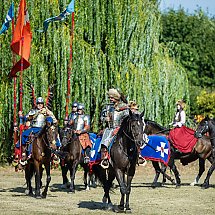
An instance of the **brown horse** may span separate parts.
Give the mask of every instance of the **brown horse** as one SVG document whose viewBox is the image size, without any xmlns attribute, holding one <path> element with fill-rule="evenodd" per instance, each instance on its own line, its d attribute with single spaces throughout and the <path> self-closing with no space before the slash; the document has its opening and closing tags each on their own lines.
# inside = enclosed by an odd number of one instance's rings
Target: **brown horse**
<svg viewBox="0 0 215 215">
<path fill-rule="evenodd" d="M 75 174 L 77 170 L 78 164 L 80 163 L 82 155 L 82 147 L 80 143 L 79 138 L 74 134 L 74 130 L 68 127 L 64 127 L 61 131 L 60 134 L 61 132 L 62 147 L 62 151 L 66 153 L 68 153 L 63 161 L 64 164 L 62 166 L 62 160 L 61 162 L 62 174 L 63 180 L 63 184 L 67 184 L 69 181 L 67 177 L 67 172 L 69 169 L 70 173 L 71 182 L 70 187 L 70 192 L 75 192 L 74 179 L 75 181 Z"/>
<path fill-rule="evenodd" d="M 211 166 L 208 171 L 206 178 L 202 186 L 202 188 L 203 188 L 207 189 L 209 186 L 209 181 L 210 177 L 212 174 L 215 168 L 215 120 L 208 117 L 207 117 L 201 121 L 194 135 L 198 138 L 202 138 L 204 134 L 208 132 L 209 134 L 212 147 L 212 154 L 211 158 L 212 162 Z"/>
<path fill-rule="evenodd" d="M 211 151 L 211 144 L 209 139 L 205 136 L 201 137 L 203 138 L 198 139 L 198 140 L 192 151 L 193 152 L 187 153 L 185 154 L 180 152 L 172 146 L 171 147 L 171 153 L 170 160 L 168 164 L 169 165 L 170 163 L 170 168 L 172 168 L 172 162 L 174 163 L 175 158 L 176 159 L 180 159 L 180 160 L 183 165 L 187 165 L 187 164 L 196 160 L 199 159 L 199 172 L 195 179 L 195 181 L 190 185 L 194 185 L 197 184 L 200 178 L 205 170 L 205 159 L 207 159 L 212 163 L 213 161 Z M 166 128 L 153 121 L 149 120 L 145 120 L 146 124 L 145 133 L 148 134 L 163 134 L 167 135 L 169 130 L 169 129 Z M 175 178 L 176 176 L 176 183 L 179 187 L 180 183 L 179 185 L 180 179 L 177 183 L 177 179 L 178 175 L 176 170 Z M 175 173 L 174 170 L 173 168 L 173 172 Z M 176 168 L 175 164 L 173 167 L 175 166 L 175 168 Z"/>
<path fill-rule="evenodd" d="M 42 198 L 40 197 L 46 198 L 49 184 L 51 180 L 50 169 L 51 157 L 51 153 L 54 152 L 55 145 L 58 133 L 57 129 L 58 128 L 54 126 L 52 122 L 48 121 L 47 120 L 46 124 L 38 135 L 33 138 L 32 145 L 32 154 L 31 158 L 28 163 L 25 170 L 25 175 L 27 186 L 27 191 L 26 189 L 27 194 L 31 195 L 33 194 L 32 190 L 31 179 L 34 173 L 35 173 L 35 197 L 38 198 Z M 42 165 L 44 165 L 47 177 L 46 180 L 46 184 L 41 196 L 40 190 L 42 185 L 42 181 L 41 183 L 43 169 Z"/>
</svg>

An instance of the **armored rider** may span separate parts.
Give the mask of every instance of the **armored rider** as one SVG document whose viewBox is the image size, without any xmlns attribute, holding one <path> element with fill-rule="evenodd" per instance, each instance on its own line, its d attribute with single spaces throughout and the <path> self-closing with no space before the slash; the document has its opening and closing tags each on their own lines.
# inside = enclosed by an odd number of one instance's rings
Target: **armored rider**
<svg viewBox="0 0 215 215">
<path fill-rule="evenodd" d="M 122 101 L 122 97 L 118 90 L 117 90 L 113 88 L 108 90 L 108 94 L 107 92 L 109 99 L 110 103 L 106 105 L 101 114 L 101 121 L 102 121 L 105 128 L 102 138 L 101 143 L 101 156 L 103 167 L 105 167 L 109 163 L 104 161 L 106 160 L 107 162 L 108 157 L 108 149 L 113 140 L 114 137 L 117 133 L 120 127 L 121 123 L 125 116 L 129 115 L 128 105 Z"/>
<path fill-rule="evenodd" d="M 44 101 L 42 97 L 38 97 L 36 101 L 36 108 L 31 110 L 30 111 L 26 116 L 23 116 L 22 112 L 20 110 L 19 115 L 20 118 L 23 118 L 24 121 L 30 121 L 30 127 L 23 132 L 21 137 L 22 149 L 22 160 L 24 160 L 27 158 L 26 153 L 26 144 L 28 140 L 30 134 L 36 134 L 40 132 L 45 124 L 45 120 L 47 116 L 49 116 L 53 119 L 53 123 L 56 124 L 57 122 L 57 120 L 54 115 L 48 108 L 44 106 Z M 17 148 L 21 147 L 19 145 L 19 141 L 18 144 L 16 146 Z M 30 149 L 29 151 L 28 149 L 28 156 L 31 152 Z M 59 146 L 60 146 L 60 142 L 58 141 L 57 141 Z"/>
<path fill-rule="evenodd" d="M 86 164 L 89 160 L 90 154 L 90 150 L 92 146 L 88 133 L 90 129 L 90 116 L 85 114 L 84 112 L 85 110 L 85 106 L 82 104 L 78 104 L 77 109 L 77 113 L 78 113 L 77 117 L 71 119 L 69 123 L 72 128 L 74 129 L 74 133 L 78 136 L 79 139 L 81 144 L 84 151 L 84 161 Z"/>
</svg>

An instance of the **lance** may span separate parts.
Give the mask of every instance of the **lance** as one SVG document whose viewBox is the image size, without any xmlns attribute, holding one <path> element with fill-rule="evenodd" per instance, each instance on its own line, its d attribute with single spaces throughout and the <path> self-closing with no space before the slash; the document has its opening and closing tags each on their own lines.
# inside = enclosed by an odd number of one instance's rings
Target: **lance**
<svg viewBox="0 0 215 215">
<path fill-rule="evenodd" d="M 72 50 L 73 46 L 74 32 L 74 27 L 75 23 L 74 18 L 74 12 L 72 12 L 72 24 L 70 34 L 70 57 L 68 67 L 68 72 L 67 87 L 66 105 L 66 119 L 68 119 L 68 111 L 69 107 L 70 95 L 71 90 L 70 89 L 70 82 L 72 67 L 72 59 L 73 55 Z"/>
<path fill-rule="evenodd" d="M 16 93 L 17 95 L 16 87 L 17 81 L 16 77 L 17 76 L 13 77 L 13 90 L 14 98 L 13 102 L 14 100 L 13 107 L 14 105 L 13 120 L 14 132 L 13 136 L 14 144 L 14 156 L 15 158 L 20 155 L 19 154 L 16 149 L 15 144 L 17 143 L 18 139 L 18 126 L 16 116 L 17 118 L 16 114 L 17 110 L 17 102 Z M 12 20 L 12 35 L 14 35 L 15 24 L 14 23 L 14 17 Z M 16 62 L 14 51 L 12 54 L 12 58 L 13 66 L 15 65 L 15 60 Z"/>
</svg>

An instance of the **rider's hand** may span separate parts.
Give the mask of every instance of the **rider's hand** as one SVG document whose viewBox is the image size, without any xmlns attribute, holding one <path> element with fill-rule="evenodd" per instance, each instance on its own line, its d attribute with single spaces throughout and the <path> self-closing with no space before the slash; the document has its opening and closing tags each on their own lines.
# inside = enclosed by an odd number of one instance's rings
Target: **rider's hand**
<svg viewBox="0 0 215 215">
<path fill-rule="evenodd" d="M 74 133 L 79 134 L 81 134 L 81 130 L 75 130 Z"/>
<path fill-rule="evenodd" d="M 19 117 L 23 116 L 22 111 L 19 111 L 18 113 Z"/>
</svg>

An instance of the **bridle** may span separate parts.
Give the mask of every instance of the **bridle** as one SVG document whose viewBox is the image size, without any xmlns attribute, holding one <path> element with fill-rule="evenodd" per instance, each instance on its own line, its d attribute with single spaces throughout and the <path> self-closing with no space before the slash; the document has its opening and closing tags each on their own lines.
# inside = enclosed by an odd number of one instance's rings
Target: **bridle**
<svg viewBox="0 0 215 215">
<path fill-rule="evenodd" d="M 200 130 L 195 132 L 198 136 L 198 138 L 201 138 L 205 133 L 209 131 L 209 124 L 207 120 L 205 120 L 204 124 L 205 122 L 204 127 L 203 125 L 201 129 L 197 129 Z M 215 139 L 215 135 L 214 137 L 210 137 L 210 141 L 211 140 Z"/>
<path fill-rule="evenodd" d="M 140 144 L 137 143 L 141 141 L 135 139 L 134 137 L 134 133 L 132 129 L 131 128 L 131 124 L 130 126 L 131 123 L 128 117 L 127 121 L 129 125 L 128 129 L 131 133 L 131 137 L 125 130 L 125 129 L 122 130 L 123 134 L 129 139 L 133 142 L 134 142 L 137 147 L 141 146 L 140 145 Z M 138 124 L 139 120 L 137 119 L 138 120 L 134 120 L 132 121 L 137 121 Z"/>
</svg>

